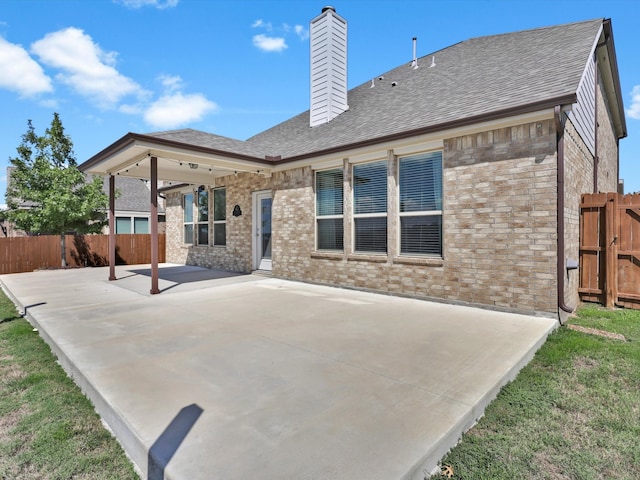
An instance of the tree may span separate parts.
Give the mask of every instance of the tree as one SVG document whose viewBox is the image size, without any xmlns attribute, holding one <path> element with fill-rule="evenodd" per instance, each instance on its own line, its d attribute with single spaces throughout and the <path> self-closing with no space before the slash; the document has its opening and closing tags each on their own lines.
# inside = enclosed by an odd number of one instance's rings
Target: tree
<svg viewBox="0 0 640 480">
<path fill-rule="evenodd" d="M 37 135 L 31 121 L 28 119 L 28 128 L 17 151 L 18 157 L 9 158 L 12 168 L 6 191 L 7 219 L 14 223 L 16 227 L 34 235 L 53 234 L 61 236 L 61 266 L 66 267 L 65 246 L 65 234 L 69 232 L 80 233 L 99 233 L 106 223 L 106 210 L 109 199 L 103 190 L 103 181 L 99 176 L 88 180 L 77 167 L 72 141 L 65 131 L 58 114 L 54 112 L 51 124 L 43 136 Z"/>
</svg>

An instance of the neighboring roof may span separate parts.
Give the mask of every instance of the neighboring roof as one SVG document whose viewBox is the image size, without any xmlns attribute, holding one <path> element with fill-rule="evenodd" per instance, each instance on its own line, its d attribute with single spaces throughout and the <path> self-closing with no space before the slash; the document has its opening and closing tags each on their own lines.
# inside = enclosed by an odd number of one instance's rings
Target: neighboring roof
<svg viewBox="0 0 640 480">
<path fill-rule="evenodd" d="M 140 212 L 150 212 L 150 189 L 146 181 L 134 178 L 115 176 L 115 189 L 120 194 L 116 196 L 115 203 L 115 211 Z M 108 179 L 106 176 L 103 181 L 103 189 L 108 195 Z M 163 205 L 158 205 L 158 212 L 164 212 Z"/>
<path fill-rule="evenodd" d="M 259 144 L 284 158 L 425 128 L 531 105 L 539 106 L 573 102 L 584 70 L 603 22 L 599 19 L 582 22 L 505 34 L 473 38 L 420 58 L 416 71 L 410 67 L 410 59 L 399 67 L 374 78 L 375 88 L 369 81 L 349 91 L 348 98 L 349 110 L 326 124 L 310 128 L 308 111 L 251 138 L 246 142 Z"/>
</svg>

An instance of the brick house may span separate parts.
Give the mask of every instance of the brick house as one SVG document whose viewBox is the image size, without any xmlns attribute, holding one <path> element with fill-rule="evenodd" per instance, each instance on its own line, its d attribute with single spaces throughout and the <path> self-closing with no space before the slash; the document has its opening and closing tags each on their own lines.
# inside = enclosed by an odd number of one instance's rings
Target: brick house
<svg viewBox="0 0 640 480">
<path fill-rule="evenodd" d="M 610 19 L 601 19 L 467 40 L 420 58 L 409 59 L 401 65 L 347 92 L 347 22 L 328 6 L 311 23 L 311 109 L 243 142 L 191 129 L 145 134 L 129 133 L 81 165 L 86 172 L 165 180 L 167 261 L 242 272 L 270 270 L 275 277 L 507 310 L 556 316 L 578 304 L 579 194 L 618 189 L 618 141 L 627 135 Z"/>
</svg>

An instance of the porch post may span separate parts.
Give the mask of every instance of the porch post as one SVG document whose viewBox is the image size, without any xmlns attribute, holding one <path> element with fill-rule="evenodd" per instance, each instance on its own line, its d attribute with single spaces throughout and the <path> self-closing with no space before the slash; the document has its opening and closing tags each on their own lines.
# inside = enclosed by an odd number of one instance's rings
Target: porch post
<svg viewBox="0 0 640 480">
<path fill-rule="evenodd" d="M 109 229 L 108 247 L 109 251 L 109 264 L 110 268 L 109 273 L 109 280 L 111 281 L 116 280 L 115 270 L 116 256 L 115 210 L 115 177 L 112 175 L 109 176 L 109 211 L 108 215 Z"/>
<path fill-rule="evenodd" d="M 150 294 L 156 294 L 160 293 L 158 286 L 158 211 L 157 207 L 158 203 L 157 180 L 158 180 L 157 171 L 157 157 L 153 156 L 150 159 L 151 204 L 150 205 L 151 227 L 151 287 Z"/>
</svg>

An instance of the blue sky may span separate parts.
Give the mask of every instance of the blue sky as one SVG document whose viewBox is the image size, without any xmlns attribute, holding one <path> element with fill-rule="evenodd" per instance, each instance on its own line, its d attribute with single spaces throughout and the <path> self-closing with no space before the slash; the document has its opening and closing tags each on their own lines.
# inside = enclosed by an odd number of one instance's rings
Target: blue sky
<svg viewBox="0 0 640 480">
<path fill-rule="evenodd" d="M 621 173 L 627 191 L 640 191 L 640 3 L 636 0 L 455 0 L 443 1 L 321 0 L 0 0 L 0 203 L 4 203 L 8 158 L 14 156 L 30 118 L 38 133 L 44 133 L 56 111 L 73 141 L 78 162 L 83 162 L 130 131 L 140 133 L 188 127 L 243 140 L 309 108 L 308 22 L 320 13 L 323 6 L 331 3 L 349 23 L 348 56 L 349 89 L 412 59 L 412 37 L 418 37 L 418 57 L 469 38 L 597 18 L 612 18 L 629 137 L 621 141 Z"/>
</svg>

